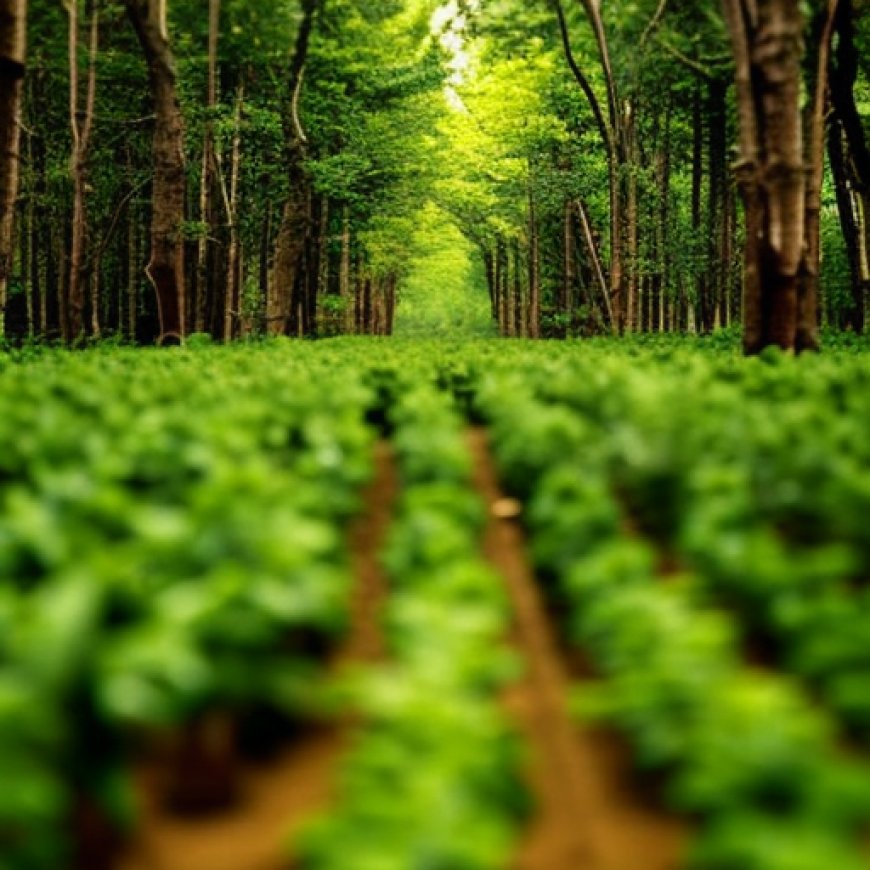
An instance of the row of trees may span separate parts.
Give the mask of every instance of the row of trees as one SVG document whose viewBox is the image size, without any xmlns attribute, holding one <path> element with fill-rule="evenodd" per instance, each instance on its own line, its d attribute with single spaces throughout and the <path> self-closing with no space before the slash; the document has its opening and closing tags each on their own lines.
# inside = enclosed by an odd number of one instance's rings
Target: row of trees
<svg viewBox="0 0 870 870">
<path fill-rule="evenodd" d="M 392 328 L 399 278 L 410 255 L 403 243 L 436 160 L 425 130 L 434 126 L 443 80 L 443 53 L 429 27 L 435 1 L 368 3 L 352 0 L 252 3 L 239 0 L 209 0 L 207 17 L 196 0 L 191 0 L 84 0 L 31 0 L 27 28 L 22 0 L 3 0 L 0 24 L 2 40 L 3 135 L 9 137 L 2 173 L 4 244 L 0 257 L 0 297 L 8 337 L 49 336 L 71 343 L 109 335 L 170 344 L 195 331 L 227 340 L 254 332 L 300 336 L 347 331 L 386 333 Z M 25 28 L 29 39 L 27 75 L 23 77 Z"/>
<path fill-rule="evenodd" d="M 489 270 L 494 312 L 505 335 L 617 330 L 709 330 L 741 320 L 749 353 L 771 343 L 798 350 L 816 347 L 819 320 L 862 332 L 868 284 L 867 181 L 861 171 L 866 153 L 869 30 L 864 0 L 726 2 L 650 0 L 634 3 L 552 0 L 531 5 L 507 1 L 467 5 L 482 73 L 458 89 L 463 104 L 451 135 L 465 160 L 445 196 L 455 216 L 477 241 Z M 820 267 L 823 235 L 827 239 L 824 275 Z"/>
<path fill-rule="evenodd" d="M 862 332 L 870 277 L 870 151 L 867 140 L 869 0 L 608 0 L 383 0 L 208 1 L 208 16 L 191 0 L 88 0 L 32 0 L 27 28 L 24 0 L 0 0 L 0 300 L 9 336 L 52 335 L 72 343 L 109 334 L 170 343 L 198 331 L 226 340 L 253 332 L 302 336 L 347 332 L 390 333 L 405 277 L 413 271 L 414 241 L 431 216 L 447 213 L 476 248 L 485 270 L 493 318 L 504 336 L 556 336 L 611 331 L 709 330 L 741 320 L 750 353 L 770 343 L 799 350 L 815 347 L 819 319 Z M 25 29 L 30 40 L 25 77 Z"/>
</svg>

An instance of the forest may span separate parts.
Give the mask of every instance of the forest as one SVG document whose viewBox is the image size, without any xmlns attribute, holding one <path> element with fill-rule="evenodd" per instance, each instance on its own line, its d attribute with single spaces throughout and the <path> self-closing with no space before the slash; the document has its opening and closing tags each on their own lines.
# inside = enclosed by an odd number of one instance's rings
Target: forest
<svg viewBox="0 0 870 870">
<path fill-rule="evenodd" d="M 0 296 L 6 340 L 173 342 L 196 332 L 223 341 L 252 336 L 392 335 L 403 296 L 411 318 L 452 323 L 444 309 L 506 337 L 553 338 L 641 332 L 705 333 L 742 323 L 749 353 L 771 344 L 799 350 L 817 347 L 819 324 L 862 333 L 869 277 L 868 21 L 865 1 L 725 4 L 726 16 L 716 3 L 470 0 L 459 2 L 210 2 L 207 16 L 198 2 L 29 2 L 5 0 L 0 20 L 3 164 L 0 170 Z M 413 278 L 439 249 L 459 278 L 455 297 L 432 301 Z M 473 289 L 489 295 L 491 318 L 476 318 Z"/>
<path fill-rule="evenodd" d="M 870 400 L 870 0 L 0 0 L 0 870 L 866 870 L 870 865 Z"/>
</svg>

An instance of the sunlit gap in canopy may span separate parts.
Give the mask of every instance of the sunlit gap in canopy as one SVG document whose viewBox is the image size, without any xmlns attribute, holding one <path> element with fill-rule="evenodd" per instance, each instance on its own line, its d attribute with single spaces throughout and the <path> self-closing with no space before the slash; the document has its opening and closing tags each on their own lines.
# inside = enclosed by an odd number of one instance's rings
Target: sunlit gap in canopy
<svg viewBox="0 0 870 870">
<path fill-rule="evenodd" d="M 467 80 L 474 60 L 467 38 L 469 25 L 468 14 L 479 8 L 480 0 L 449 0 L 434 11 L 431 26 L 432 32 L 438 36 L 441 45 L 448 55 L 448 67 L 450 74 L 445 85 L 445 93 L 449 104 L 458 111 L 466 111 L 464 104 L 458 90 Z"/>
</svg>

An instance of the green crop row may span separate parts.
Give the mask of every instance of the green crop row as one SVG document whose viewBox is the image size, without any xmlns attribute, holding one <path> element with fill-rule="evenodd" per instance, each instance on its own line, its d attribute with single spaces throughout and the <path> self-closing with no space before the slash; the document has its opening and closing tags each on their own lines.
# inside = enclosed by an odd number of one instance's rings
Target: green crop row
<svg viewBox="0 0 870 870">
<path fill-rule="evenodd" d="M 393 389 L 401 374 L 384 369 L 372 374 L 381 384 L 402 485 L 397 515 L 383 559 L 392 584 L 383 620 L 390 661 L 360 682 L 357 703 L 365 725 L 343 766 L 338 801 L 330 814 L 308 827 L 299 844 L 303 867 L 313 870 L 400 870 L 423 868 L 450 870 L 495 870 L 509 865 L 526 800 L 519 778 L 519 747 L 498 702 L 501 687 L 516 671 L 516 662 L 502 646 L 510 621 L 504 588 L 478 554 L 485 515 L 479 499 L 470 489 L 470 459 L 460 419 L 447 397 L 424 384 L 396 398 Z"/>
<path fill-rule="evenodd" d="M 160 353 L 125 351 L 46 355 L 28 365 L 7 367 L 0 379 L 0 637 L 0 865 L 18 870 L 53 870 L 68 865 L 77 840 L 72 821 L 83 805 L 94 806 L 110 828 L 128 829 L 135 822 L 129 776 L 133 759 L 156 744 L 163 753 L 167 734 L 194 728 L 224 712 L 241 728 L 267 714 L 289 720 L 317 709 L 320 661 L 346 628 L 350 582 L 342 526 L 357 507 L 359 486 L 370 476 L 374 431 L 363 422 L 372 394 L 325 359 L 277 345 L 255 349 Z"/>
<path fill-rule="evenodd" d="M 741 626 L 729 612 L 714 607 L 708 576 L 676 571 L 670 547 L 709 501 L 686 499 L 686 483 L 707 479 L 718 444 L 721 471 L 769 474 L 767 459 L 758 455 L 758 444 L 782 435 L 772 396 L 781 387 L 764 362 L 746 363 L 679 353 L 674 358 L 629 360 L 614 353 L 591 353 L 574 356 L 520 372 L 503 364 L 480 381 L 476 411 L 489 421 L 502 472 L 514 492 L 525 500 L 536 560 L 566 616 L 566 636 L 591 654 L 603 678 L 601 690 L 580 699 L 577 705 L 616 724 L 632 741 L 640 768 L 664 774 L 669 806 L 698 816 L 701 828 L 687 865 L 708 870 L 805 870 L 826 866 L 863 867 L 858 835 L 870 818 L 870 768 L 845 754 L 837 726 L 790 678 L 744 664 Z M 824 392 L 820 384 L 834 372 L 817 363 L 817 394 L 794 403 L 812 405 Z M 801 575 L 791 575 L 779 588 L 786 597 Z M 783 457 L 778 475 L 794 474 L 790 463 Z M 852 433 L 861 417 L 838 423 Z M 727 546 L 714 531 L 708 547 Z M 826 569 L 839 566 L 817 556 Z M 761 492 L 751 504 L 766 505 Z"/>
<path fill-rule="evenodd" d="M 861 743 L 870 743 L 870 694 L 865 689 L 870 671 L 870 650 L 864 640 L 870 628 L 870 537 L 865 519 L 870 509 L 870 369 L 866 357 L 842 355 L 794 360 L 772 353 L 758 361 L 682 348 L 632 354 L 597 347 L 583 352 L 565 350 L 553 359 L 526 352 L 496 364 L 502 373 L 490 401 L 493 405 L 517 391 L 532 395 L 542 406 L 526 443 L 516 443 L 515 483 L 522 484 L 529 466 L 549 456 L 579 455 L 603 466 L 628 518 L 674 560 L 695 571 L 712 599 L 736 608 L 755 648 L 764 658 L 804 677 Z"/>
</svg>

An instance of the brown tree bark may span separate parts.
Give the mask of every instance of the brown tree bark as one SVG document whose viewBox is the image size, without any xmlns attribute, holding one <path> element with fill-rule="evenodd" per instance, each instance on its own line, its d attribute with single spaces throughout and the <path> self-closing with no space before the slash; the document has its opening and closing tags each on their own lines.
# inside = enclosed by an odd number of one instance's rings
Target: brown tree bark
<svg viewBox="0 0 870 870">
<path fill-rule="evenodd" d="M 708 275 L 701 254 L 703 250 L 702 225 L 703 220 L 702 205 L 703 192 L 704 126 L 704 116 L 702 108 L 701 83 L 696 80 L 693 84 L 692 111 L 692 173 L 691 202 L 691 223 L 698 256 L 695 264 L 695 307 L 700 333 L 707 333 L 711 328 L 711 307 L 709 297 Z"/>
<path fill-rule="evenodd" d="M 592 27 L 599 53 L 599 60 L 606 84 L 608 113 L 606 119 L 600 103 L 588 79 L 577 61 L 572 48 L 567 22 L 561 0 L 551 0 L 558 19 L 565 57 L 571 71 L 587 99 L 607 154 L 610 216 L 609 306 L 612 312 L 611 324 L 619 332 L 624 328 L 627 306 L 625 295 L 624 254 L 625 230 L 624 226 L 625 194 L 622 176 L 626 162 L 625 147 L 615 81 L 610 58 L 609 47 L 600 12 L 600 0 L 579 0 Z"/>
<path fill-rule="evenodd" d="M 727 113 L 726 99 L 728 82 L 723 78 L 711 76 L 707 82 L 708 154 L 708 196 L 707 201 L 708 249 L 707 253 L 711 303 L 714 309 L 712 326 L 727 326 L 729 303 L 728 297 L 727 272 L 729 237 L 728 204 Z"/>
<path fill-rule="evenodd" d="M 201 332 L 206 330 L 206 318 L 209 305 L 208 255 L 213 219 L 212 197 L 217 159 L 214 137 L 214 111 L 217 105 L 217 57 L 219 41 L 221 0 L 208 0 L 208 36 L 207 59 L 206 114 L 201 160 L 199 206 L 200 234 L 197 243 L 197 257 L 195 275 L 195 286 L 192 293 L 194 331 Z"/>
<path fill-rule="evenodd" d="M 498 319 L 499 333 L 502 337 L 509 337 L 510 294 L 509 287 L 509 264 L 508 249 L 503 237 L 499 236 L 497 242 L 497 265 L 496 270 L 497 276 L 496 280 L 499 291 L 499 315 Z"/>
<path fill-rule="evenodd" d="M 836 131 L 831 132 L 829 147 L 836 185 L 841 223 L 848 247 L 852 278 L 853 308 L 847 314 L 851 327 L 857 331 L 864 331 L 866 298 L 870 290 L 870 231 L 866 217 L 870 204 L 870 146 L 856 102 L 855 87 L 858 75 L 858 54 L 855 44 L 855 17 L 860 14 L 852 0 L 840 0 L 834 20 L 837 41 L 830 65 L 830 93 Z"/>
<path fill-rule="evenodd" d="M 68 323 L 63 324 L 66 340 L 73 342 L 80 341 L 85 335 L 84 313 L 89 267 L 86 250 L 89 232 L 87 210 L 90 164 L 90 146 L 94 117 L 96 93 L 96 63 L 99 44 L 99 7 L 96 0 L 90 0 L 90 17 L 88 47 L 88 68 L 85 89 L 84 109 L 81 105 L 78 54 L 79 32 L 79 0 L 68 0 L 70 87 L 69 109 L 72 140 L 71 166 L 74 190 L 73 199 L 72 232 L 69 269 Z M 92 325 L 95 334 L 99 334 L 98 312 L 92 304 Z"/>
<path fill-rule="evenodd" d="M 564 319 L 565 326 L 563 332 L 563 337 L 568 338 L 570 334 L 573 311 L 573 302 L 577 280 L 575 218 L 575 204 L 569 200 L 564 203 L 563 211 L 563 280 L 560 304 L 560 311 Z"/>
<path fill-rule="evenodd" d="M 846 313 L 846 322 L 853 331 L 859 334 L 864 331 L 866 299 L 870 291 L 870 271 L 864 243 L 862 223 L 860 219 L 862 204 L 855 192 L 853 179 L 850 170 L 846 140 L 840 121 L 836 117 L 830 128 L 828 148 L 830 163 L 835 184 L 839 216 L 850 266 L 852 304 Z"/>
<path fill-rule="evenodd" d="M 624 281 L 625 302 L 624 323 L 624 330 L 630 333 L 638 330 L 640 237 L 639 222 L 639 194 L 637 168 L 640 164 L 637 137 L 634 102 L 626 99 L 622 115 L 621 132 L 624 142 L 626 165 L 629 170 L 628 177 L 625 181 L 624 231 L 625 235 L 626 275 Z"/>
<path fill-rule="evenodd" d="M 746 213 L 746 232 L 744 294 L 744 351 L 752 354 L 771 344 L 790 350 L 796 349 L 798 324 L 798 285 L 806 235 L 806 178 L 800 105 L 803 20 L 799 0 L 759 0 L 751 5 L 738 0 L 722 0 L 735 60 L 740 140 L 740 160 L 736 171 Z"/>
<path fill-rule="evenodd" d="M 529 338 L 540 339 L 541 300 L 540 295 L 540 243 L 537 208 L 534 192 L 530 185 L 529 194 L 529 290 L 529 296 L 527 314 L 527 334 Z"/>
<path fill-rule="evenodd" d="M 601 291 L 603 312 L 607 325 L 613 328 L 614 318 L 614 312 L 608 287 L 603 264 L 598 246 L 593 230 L 588 208 L 582 200 L 578 202 L 578 213 L 587 247 L 597 281 Z"/>
<path fill-rule="evenodd" d="M 152 197 L 151 252 L 146 274 L 156 293 L 160 326 L 159 344 L 178 344 L 184 339 L 184 309 L 185 305 L 183 224 L 185 215 L 185 170 L 183 121 L 177 95 L 174 57 L 171 49 L 167 25 L 166 0 L 124 0 L 128 16 L 139 40 L 148 69 L 150 86 L 156 119 L 153 144 L 154 170 Z"/>
<path fill-rule="evenodd" d="M 481 244 L 481 251 L 490 302 L 491 315 L 493 320 L 497 320 L 497 295 L 496 276 L 495 257 L 492 249 L 485 242 Z"/>
<path fill-rule="evenodd" d="M 274 262 L 267 307 L 268 332 L 272 335 L 297 334 L 299 327 L 301 277 L 306 249 L 306 242 L 311 231 L 309 178 L 305 168 L 307 153 L 307 140 L 299 115 L 299 105 L 304 79 L 304 73 L 315 16 L 321 0 L 301 0 L 303 14 L 289 70 L 287 93 L 283 114 L 285 145 L 285 163 L 288 175 L 288 196 L 283 206 L 281 222 L 276 242 Z"/>
<path fill-rule="evenodd" d="M 242 324 L 241 284 L 242 280 L 241 257 L 241 236 L 238 219 L 241 172 L 241 148 L 242 118 L 245 96 L 245 87 L 243 81 L 237 88 L 234 108 L 233 131 L 230 154 L 230 174 L 228 187 L 224 174 L 222 161 L 215 151 L 215 156 L 229 234 L 226 262 L 226 281 L 224 297 L 224 323 L 223 340 L 229 343 L 238 333 Z"/>
<path fill-rule="evenodd" d="M 14 223 L 20 176 L 20 126 L 23 79 L 25 71 L 27 0 L 0 0 L 0 338 L 5 337 L 5 314 L 14 253 Z"/>
<path fill-rule="evenodd" d="M 828 73 L 830 65 L 830 54 L 835 18 L 839 0 L 827 0 L 824 9 L 820 11 L 814 23 L 812 36 L 815 61 L 811 70 L 809 93 L 811 97 L 805 124 L 808 172 L 806 179 L 805 206 L 805 238 L 803 263 L 799 274 L 798 295 L 798 321 L 795 347 L 797 351 L 819 350 L 818 328 L 819 320 L 819 279 L 821 255 L 821 206 L 824 169 L 826 110 L 828 103 Z"/>
</svg>

